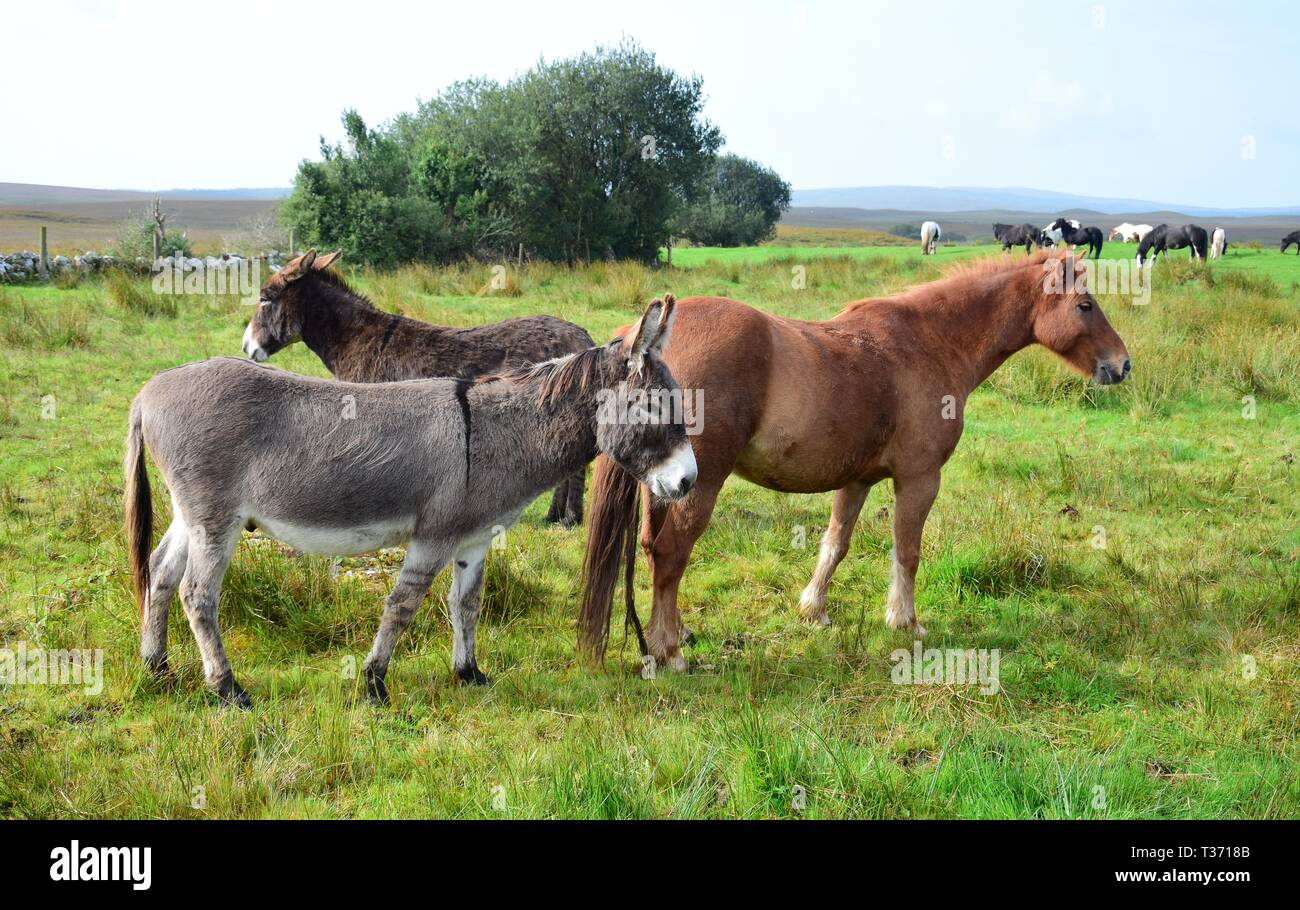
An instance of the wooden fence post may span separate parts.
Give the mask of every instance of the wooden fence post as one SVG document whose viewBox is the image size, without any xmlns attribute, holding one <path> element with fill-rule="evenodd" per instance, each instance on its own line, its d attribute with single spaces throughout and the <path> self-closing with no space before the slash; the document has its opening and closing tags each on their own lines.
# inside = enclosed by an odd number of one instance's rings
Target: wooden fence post
<svg viewBox="0 0 1300 910">
<path fill-rule="evenodd" d="M 48 252 L 47 241 L 47 227 L 42 225 L 40 229 L 40 275 L 42 280 L 48 280 L 49 274 Z"/>
</svg>

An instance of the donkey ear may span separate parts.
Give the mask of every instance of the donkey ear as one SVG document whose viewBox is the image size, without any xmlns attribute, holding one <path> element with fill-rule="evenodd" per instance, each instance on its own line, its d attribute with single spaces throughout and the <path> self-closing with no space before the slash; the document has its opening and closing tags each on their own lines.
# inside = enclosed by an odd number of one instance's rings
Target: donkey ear
<svg viewBox="0 0 1300 910">
<path fill-rule="evenodd" d="M 671 294 L 666 294 L 663 298 L 663 304 L 654 336 L 650 346 L 651 350 L 661 355 L 669 343 L 676 316 L 676 303 L 675 296 Z"/>
<path fill-rule="evenodd" d="M 634 366 L 638 366 L 656 338 L 661 320 L 664 304 L 661 299 L 657 298 L 650 303 L 642 317 L 636 324 L 630 334 L 631 342 L 626 345 L 628 359 Z"/>
<path fill-rule="evenodd" d="M 296 280 L 308 274 L 312 267 L 317 255 L 316 249 L 311 249 L 306 253 L 290 262 L 280 271 L 284 281 L 288 282 Z"/>
<path fill-rule="evenodd" d="M 338 249 L 333 252 L 317 258 L 312 266 L 314 270 L 321 271 L 328 268 L 341 257 L 342 249 Z"/>
</svg>

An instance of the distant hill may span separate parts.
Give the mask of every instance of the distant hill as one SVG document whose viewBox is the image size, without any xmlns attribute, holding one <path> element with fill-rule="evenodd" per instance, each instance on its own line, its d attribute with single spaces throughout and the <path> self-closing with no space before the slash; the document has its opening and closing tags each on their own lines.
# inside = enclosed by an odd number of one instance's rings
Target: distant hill
<svg viewBox="0 0 1300 910">
<path fill-rule="evenodd" d="M 1123 214 L 1168 211 L 1198 217 L 1300 216 L 1300 204 L 1270 208 L 1214 208 L 1123 198 L 1086 196 L 1027 188 L 930 187 L 899 185 L 795 190 L 792 195 L 792 207 L 841 208 L 945 213 L 1000 211 L 1053 214 L 1076 210 L 1098 214 Z"/>
<path fill-rule="evenodd" d="M 153 192 L 134 190 L 112 190 L 0 182 L 0 252 L 37 249 L 40 226 L 47 226 L 51 251 L 68 254 L 107 248 L 125 218 L 131 215 L 141 217 L 151 199 L 161 197 L 169 225 L 185 230 L 200 252 L 220 252 L 223 236 L 239 230 L 252 219 L 266 216 L 290 191 L 286 188 L 206 189 L 184 189 Z"/>
<path fill-rule="evenodd" d="M 159 197 L 163 199 L 204 199 L 238 201 L 264 201 L 282 199 L 290 194 L 291 188 L 186 189 L 175 189 L 159 191 L 104 189 L 0 182 L 0 208 L 19 208 L 42 207 L 52 204 L 61 205 L 75 205 L 81 203 L 136 202 Z"/>
</svg>

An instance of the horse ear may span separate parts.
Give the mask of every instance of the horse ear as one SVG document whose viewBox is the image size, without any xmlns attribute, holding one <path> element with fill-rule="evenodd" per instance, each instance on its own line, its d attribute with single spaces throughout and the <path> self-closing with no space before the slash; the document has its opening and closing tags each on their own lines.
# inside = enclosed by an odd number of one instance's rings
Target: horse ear
<svg viewBox="0 0 1300 910">
<path fill-rule="evenodd" d="M 313 268 L 318 271 L 322 271 L 328 268 L 341 257 L 342 249 L 338 249 L 333 252 L 322 257 L 316 258 Z"/>
</svg>

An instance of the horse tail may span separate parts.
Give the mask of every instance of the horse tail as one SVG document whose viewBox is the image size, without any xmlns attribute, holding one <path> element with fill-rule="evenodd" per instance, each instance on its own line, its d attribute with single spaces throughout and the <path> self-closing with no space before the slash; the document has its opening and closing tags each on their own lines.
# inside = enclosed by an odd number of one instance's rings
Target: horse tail
<svg viewBox="0 0 1300 910">
<path fill-rule="evenodd" d="M 580 650 L 598 662 L 603 659 L 609 640 L 613 597 L 621 566 L 625 566 L 624 586 L 628 620 L 642 640 L 639 621 L 636 617 L 634 601 L 635 544 L 638 531 L 640 485 L 637 480 L 606 455 L 597 458 L 593 476 L 591 505 L 589 510 L 587 540 L 582 569 L 583 593 L 578 625 Z"/>
<path fill-rule="evenodd" d="M 141 405 L 138 398 L 131 406 L 124 464 L 124 508 L 129 560 L 138 610 L 143 611 L 150 585 L 150 569 L 149 564 L 153 520 L 150 484 L 144 457 Z"/>
</svg>

